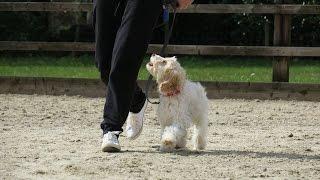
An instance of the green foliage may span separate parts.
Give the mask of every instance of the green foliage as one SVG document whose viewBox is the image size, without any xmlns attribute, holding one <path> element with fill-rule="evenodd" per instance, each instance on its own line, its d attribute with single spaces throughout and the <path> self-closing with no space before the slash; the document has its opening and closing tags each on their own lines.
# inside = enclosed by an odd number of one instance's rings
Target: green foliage
<svg viewBox="0 0 320 180">
<path fill-rule="evenodd" d="M 1 40 L 19 40 L 23 41 L 30 40 L 30 41 L 35 40 L 42 40 L 44 41 L 48 39 L 47 28 L 47 24 L 46 26 L 47 21 L 45 13 L 36 12 L 32 13 L 24 12 L 0 12 L 0 22 L 4 22 L 5 23 L 0 23 L 0 36 Z"/>
<path fill-rule="evenodd" d="M 265 24 L 269 24 L 270 29 L 269 36 L 272 42 L 273 22 L 273 15 L 245 14 L 229 14 L 225 15 L 213 14 L 207 14 L 191 15 L 179 15 L 176 30 L 173 38 L 173 42 L 187 44 L 203 44 L 236 45 L 264 45 L 265 28 Z M 320 15 L 300 15 L 298 16 L 293 16 L 292 23 L 292 39 L 293 45 L 300 46 L 320 46 Z M 211 3 L 240 4 L 274 4 L 274 0 L 195 0 L 195 3 Z M 292 4 L 320 4 L 320 1 L 314 0 L 291 0 Z"/>
<path fill-rule="evenodd" d="M 273 15 L 231 14 L 179 14 L 176 22 L 171 43 L 180 44 L 199 44 L 230 45 L 264 45 L 264 28 L 266 23 L 270 24 L 270 42 L 272 39 L 273 19 Z M 77 27 L 81 27 L 80 32 L 79 41 L 94 41 L 94 36 L 93 31 L 90 25 L 85 26 L 75 20 L 71 13 L 65 13 L 65 15 L 51 16 L 55 19 L 50 21 L 49 13 L 43 12 L 0 12 L 0 40 L 43 41 L 73 41 L 77 37 L 75 34 Z M 293 16 L 292 29 L 292 41 L 294 46 L 320 46 L 320 15 Z M 275 0 L 195 0 L 195 3 L 215 3 L 238 4 L 273 4 Z M 290 0 L 295 4 L 320 4 L 320 0 Z M 156 30 L 153 41 L 153 43 L 159 43 L 163 42 L 163 34 L 162 30 Z M 88 0 L 76 0 L 83 2 Z"/>
</svg>

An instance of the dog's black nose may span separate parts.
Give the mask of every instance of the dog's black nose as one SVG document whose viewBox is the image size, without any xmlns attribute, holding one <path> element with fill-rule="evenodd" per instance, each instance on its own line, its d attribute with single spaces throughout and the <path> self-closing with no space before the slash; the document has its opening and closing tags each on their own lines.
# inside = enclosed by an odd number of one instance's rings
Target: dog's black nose
<svg viewBox="0 0 320 180">
<path fill-rule="evenodd" d="M 153 66 L 153 63 L 149 62 L 148 64 L 149 66 Z"/>
</svg>

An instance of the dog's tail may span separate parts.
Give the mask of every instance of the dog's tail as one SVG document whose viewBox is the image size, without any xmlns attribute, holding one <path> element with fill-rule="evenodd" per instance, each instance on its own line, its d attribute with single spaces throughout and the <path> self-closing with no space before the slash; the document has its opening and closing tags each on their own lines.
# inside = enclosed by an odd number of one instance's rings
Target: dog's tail
<svg viewBox="0 0 320 180">
<path fill-rule="evenodd" d="M 198 97 L 204 97 L 202 98 L 207 99 L 207 93 L 205 87 L 202 86 L 200 82 L 197 82 L 196 84 L 197 88 L 197 91 Z"/>
</svg>

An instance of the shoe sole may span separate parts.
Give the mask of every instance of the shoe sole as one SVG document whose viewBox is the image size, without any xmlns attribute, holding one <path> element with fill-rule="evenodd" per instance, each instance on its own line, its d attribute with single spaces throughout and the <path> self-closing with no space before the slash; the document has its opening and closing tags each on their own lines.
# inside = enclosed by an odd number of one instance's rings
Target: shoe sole
<svg viewBox="0 0 320 180">
<path fill-rule="evenodd" d="M 111 147 L 105 147 L 101 150 L 104 152 L 120 152 L 120 149 L 119 148 Z"/>
<path fill-rule="evenodd" d="M 144 122 L 144 117 L 143 115 L 142 121 L 142 125 L 139 131 L 136 136 L 128 138 L 131 140 L 135 140 L 136 139 L 141 135 L 143 128 L 144 124 L 143 126 Z M 147 108 L 148 103 L 147 100 L 145 101 L 146 105 L 144 109 L 144 113 L 143 113 L 145 116 L 145 112 Z"/>
</svg>

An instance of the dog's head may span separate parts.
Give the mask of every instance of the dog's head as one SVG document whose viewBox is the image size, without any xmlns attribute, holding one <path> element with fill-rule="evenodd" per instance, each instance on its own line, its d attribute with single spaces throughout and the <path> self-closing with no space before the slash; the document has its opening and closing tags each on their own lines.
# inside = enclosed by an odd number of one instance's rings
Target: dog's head
<svg viewBox="0 0 320 180">
<path fill-rule="evenodd" d="M 150 59 L 150 62 L 146 65 L 147 69 L 151 75 L 155 78 L 158 84 L 159 92 L 162 94 L 168 94 L 180 91 L 184 84 L 186 79 L 186 74 L 184 70 L 180 65 L 178 62 L 176 57 L 172 57 L 164 58 L 158 55 L 153 54 Z"/>
</svg>

